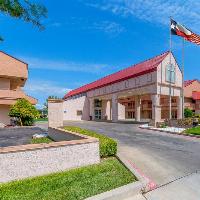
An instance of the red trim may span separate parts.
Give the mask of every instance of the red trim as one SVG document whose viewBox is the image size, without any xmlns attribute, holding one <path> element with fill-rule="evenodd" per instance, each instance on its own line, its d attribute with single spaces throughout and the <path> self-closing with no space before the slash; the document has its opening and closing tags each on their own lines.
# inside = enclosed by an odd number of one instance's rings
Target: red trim
<svg viewBox="0 0 200 200">
<path fill-rule="evenodd" d="M 157 70 L 158 65 L 160 64 L 169 53 L 169 51 L 166 52 L 160 55 L 147 60 L 143 62 L 124 69 L 120 71 L 102 78 L 98 80 L 88 84 L 76 89 L 71 91 L 64 96 L 64 99 L 68 99 L 67 98 L 84 92 L 88 92 L 88 91 L 106 86 L 112 84 L 126 80 L 132 78 L 146 74 Z"/>
</svg>

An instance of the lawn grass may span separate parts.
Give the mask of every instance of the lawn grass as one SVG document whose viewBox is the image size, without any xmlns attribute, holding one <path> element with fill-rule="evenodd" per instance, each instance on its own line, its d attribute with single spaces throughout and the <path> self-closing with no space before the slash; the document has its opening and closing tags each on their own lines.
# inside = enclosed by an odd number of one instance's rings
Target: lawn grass
<svg viewBox="0 0 200 200">
<path fill-rule="evenodd" d="M 198 127 L 194 127 L 192 128 L 186 129 L 184 133 L 188 134 L 199 135 L 200 135 L 200 126 L 196 126 Z"/>
<path fill-rule="evenodd" d="M 39 119 L 34 119 L 35 122 L 47 122 L 48 120 L 48 118 L 37 118 Z"/>
<path fill-rule="evenodd" d="M 31 140 L 31 144 L 37 144 L 44 143 L 48 143 L 55 142 L 49 137 L 44 137 L 42 138 L 32 138 Z"/>
<path fill-rule="evenodd" d="M 92 165 L 90 166 L 59 173 L 55 173 L 50 175 L 27 179 L 20 181 L 16 181 L 5 184 L 0 184 L 0 199 L 3 200 L 67 200 L 79 200 L 119 187 L 135 181 L 136 179 L 129 170 L 124 167 L 116 158 L 110 157 L 102 160 L 100 164 Z"/>
</svg>

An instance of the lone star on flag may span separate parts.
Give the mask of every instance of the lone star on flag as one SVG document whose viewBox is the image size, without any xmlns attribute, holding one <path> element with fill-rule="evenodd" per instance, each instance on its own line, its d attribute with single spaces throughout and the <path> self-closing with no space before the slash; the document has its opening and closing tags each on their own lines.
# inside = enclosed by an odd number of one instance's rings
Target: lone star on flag
<svg viewBox="0 0 200 200">
<path fill-rule="evenodd" d="M 178 23 L 172 19 L 171 20 L 171 33 L 174 35 L 180 36 L 184 38 L 186 40 L 194 43 L 198 45 L 200 45 L 200 36 L 194 33 L 184 26 Z"/>
</svg>

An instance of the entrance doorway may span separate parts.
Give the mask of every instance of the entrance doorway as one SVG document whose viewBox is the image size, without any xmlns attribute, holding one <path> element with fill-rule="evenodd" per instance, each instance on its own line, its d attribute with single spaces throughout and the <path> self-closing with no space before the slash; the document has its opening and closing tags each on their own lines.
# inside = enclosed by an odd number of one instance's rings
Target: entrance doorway
<svg viewBox="0 0 200 200">
<path fill-rule="evenodd" d="M 98 120 L 102 119 L 102 113 L 101 109 L 95 109 L 95 119 Z"/>
</svg>

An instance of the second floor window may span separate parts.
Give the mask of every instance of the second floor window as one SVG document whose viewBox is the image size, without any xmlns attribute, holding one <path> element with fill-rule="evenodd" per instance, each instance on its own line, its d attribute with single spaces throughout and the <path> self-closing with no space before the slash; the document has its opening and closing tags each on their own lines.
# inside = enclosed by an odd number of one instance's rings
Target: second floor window
<svg viewBox="0 0 200 200">
<path fill-rule="evenodd" d="M 175 83 L 175 69 L 174 65 L 170 64 L 169 63 L 166 67 L 166 81 L 171 83 Z"/>
</svg>

